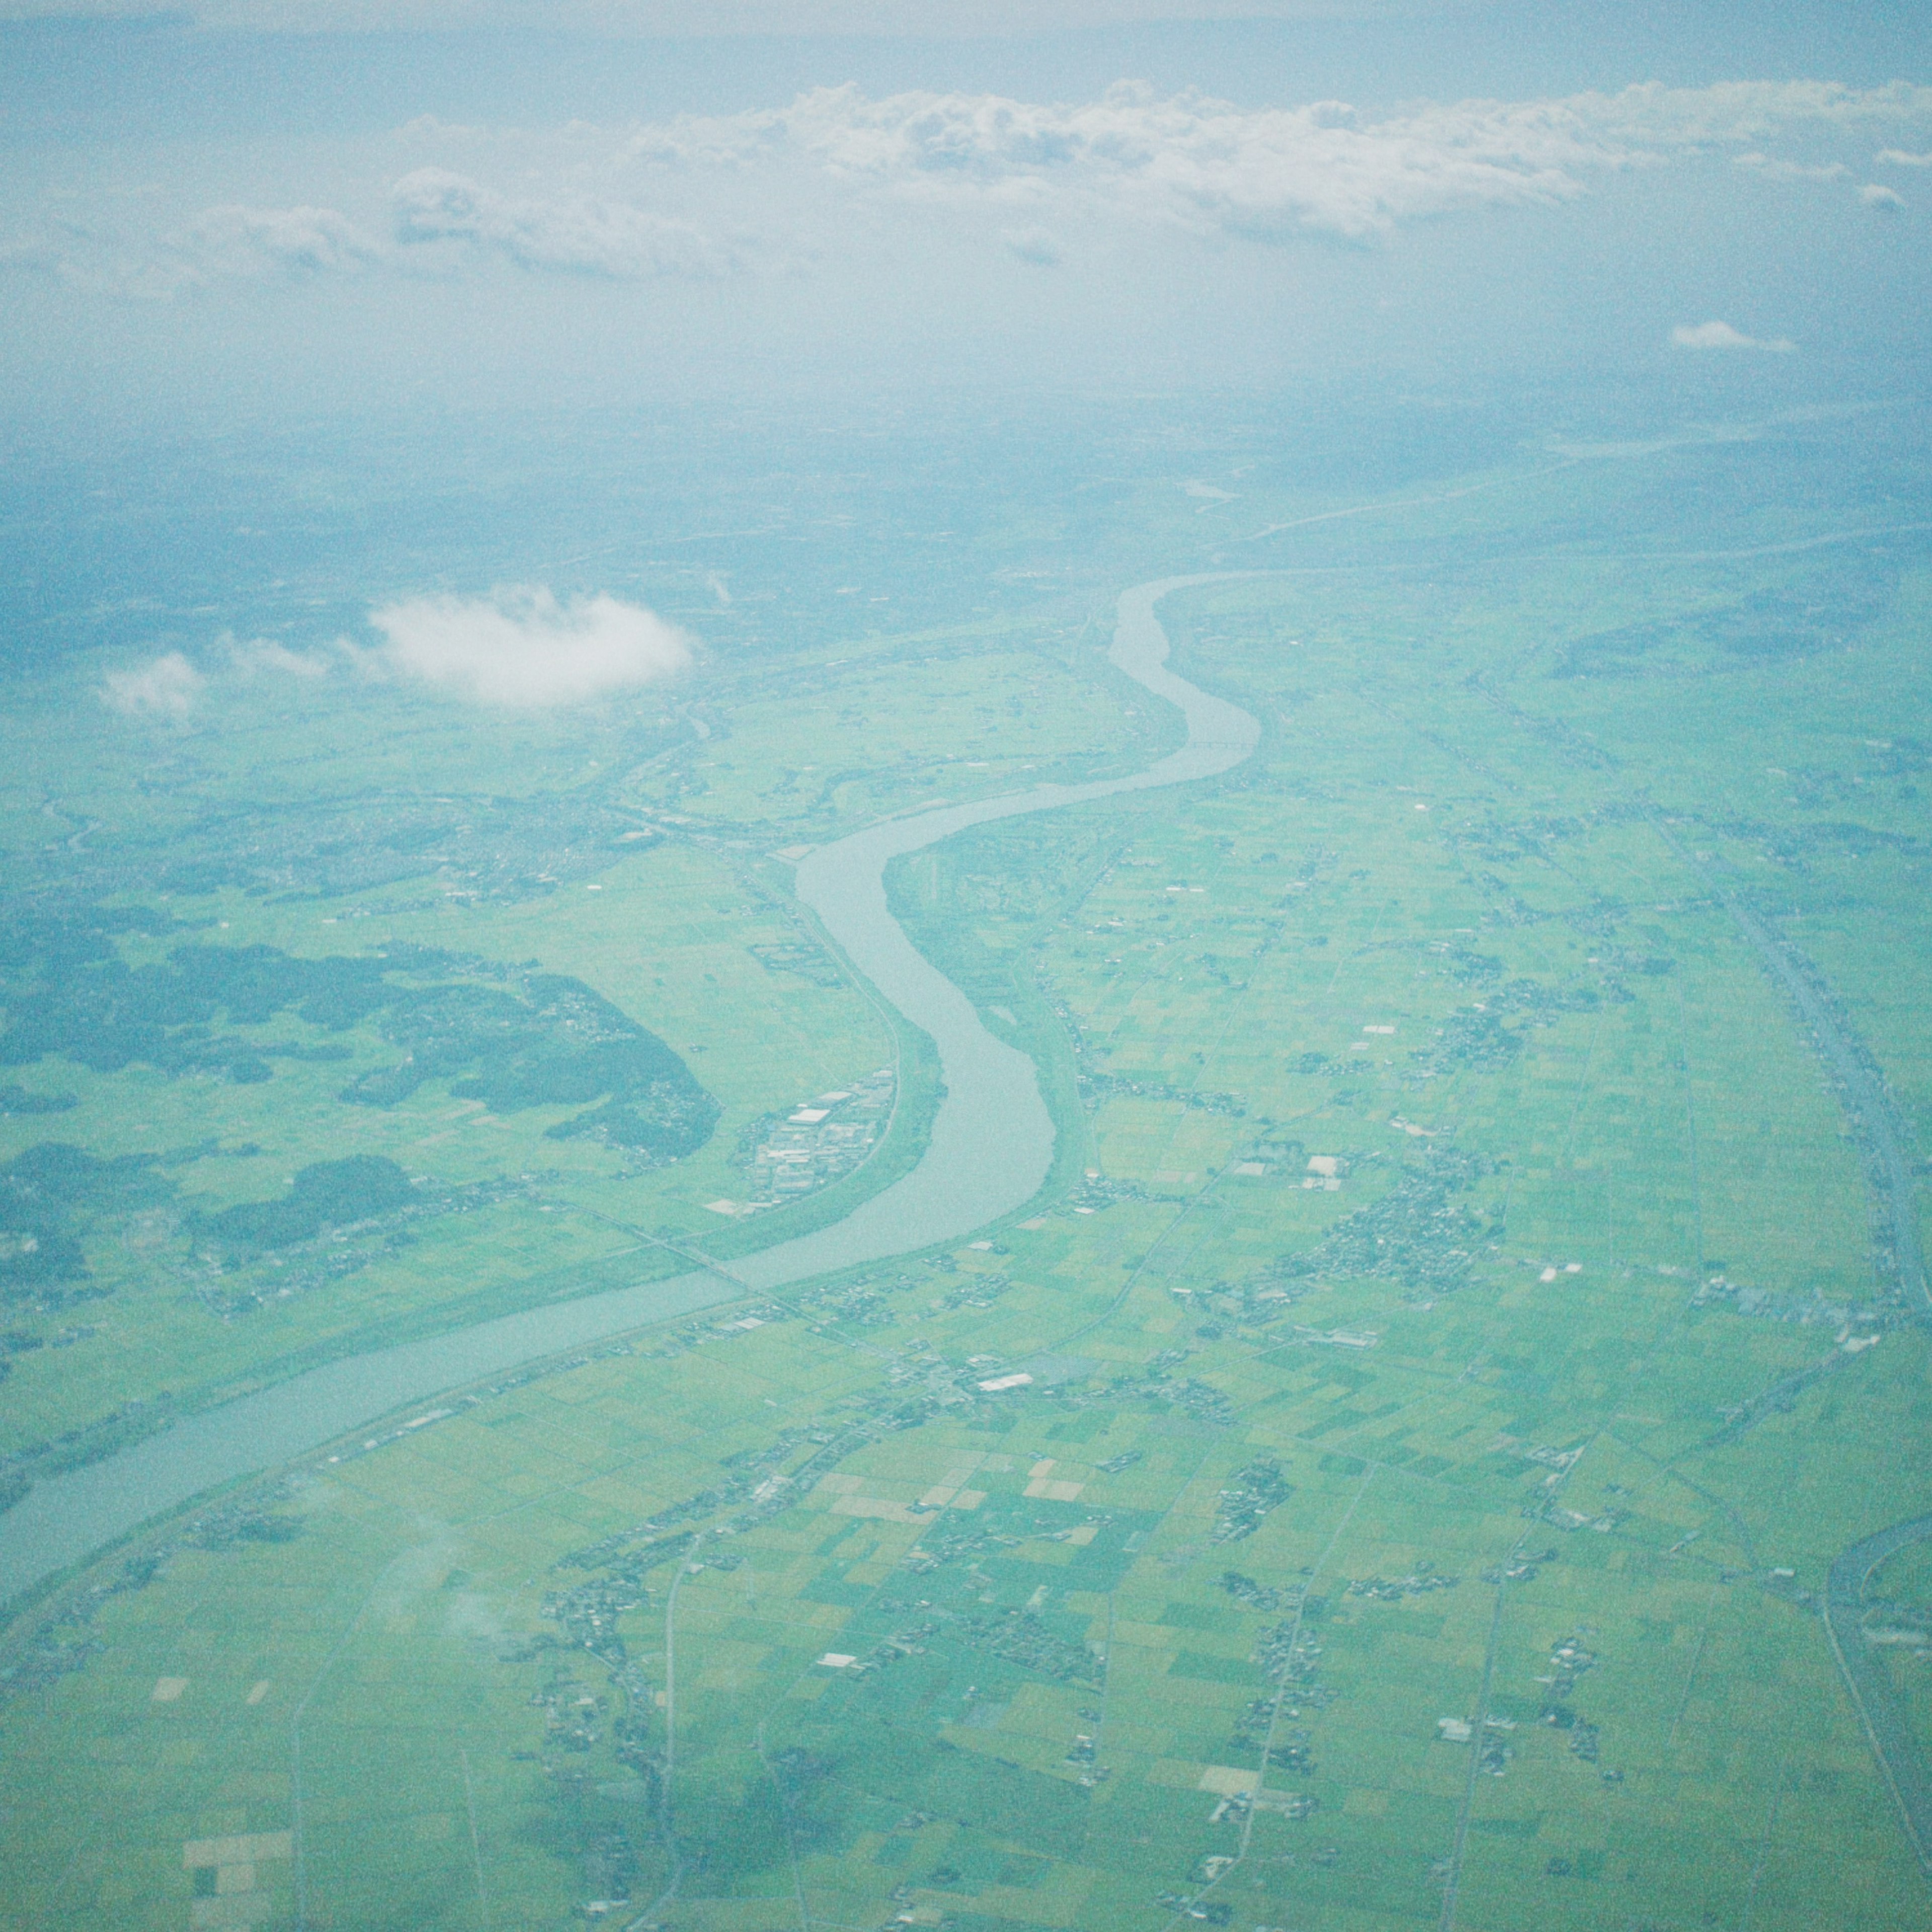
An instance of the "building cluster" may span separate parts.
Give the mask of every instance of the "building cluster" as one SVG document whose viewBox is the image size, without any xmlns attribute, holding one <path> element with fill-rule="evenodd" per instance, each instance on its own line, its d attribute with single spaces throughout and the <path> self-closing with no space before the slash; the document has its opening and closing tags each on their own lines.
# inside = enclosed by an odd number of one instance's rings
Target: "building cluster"
<svg viewBox="0 0 1932 1932">
<path fill-rule="evenodd" d="M 1213 1540 L 1218 1542 L 1244 1539 L 1254 1534 L 1266 1516 L 1292 1493 L 1276 1457 L 1265 1454 L 1258 1456 L 1232 1476 L 1220 1491 Z"/>
<path fill-rule="evenodd" d="M 773 1208 L 817 1191 L 857 1168 L 875 1146 L 892 1113 L 896 1084 L 893 1069 L 884 1068 L 852 1084 L 800 1102 L 788 1113 L 754 1122 L 741 1143 L 740 1159 L 751 1169 L 748 1198 L 742 1202 L 724 1201 L 708 1204 L 714 1212 L 742 1216 Z"/>
<path fill-rule="evenodd" d="M 1346 1587 L 1346 1595 L 1361 1597 L 1372 1600 L 1400 1601 L 1408 1596 L 1457 1587 L 1460 1578 L 1426 1572 L 1392 1580 L 1376 1576 L 1350 1580 Z"/>
</svg>

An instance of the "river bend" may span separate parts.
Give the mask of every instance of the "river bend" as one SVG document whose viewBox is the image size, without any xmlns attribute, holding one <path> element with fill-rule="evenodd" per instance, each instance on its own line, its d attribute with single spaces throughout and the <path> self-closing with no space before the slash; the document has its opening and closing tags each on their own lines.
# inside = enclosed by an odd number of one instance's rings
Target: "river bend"
<svg viewBox="0 0 1932 1932">
<path fill-rule="evenodd" d="M 41 1482 L 0 1520 L 0 1604 L 206 1491 L 283 1466 L 410 1403 L 717 1303 L 962 1236 L 1024 1204 L 1044 1181 L 1053 1160 L 1054 1132 L 1031 1060 L 989 1034 L 966 997 L 913 946 L 886 907 L 884 872 L 891 860 L 983 823 L 1214 776 L 1244 761 L 1259 740 L 1257 720 L 1167 669 L 1168 642 L 1155 606 L 1170 591 L 1246 572 L 1165 578 L 1122 593 L 1109 657 L 1117 668 L 1183 713 L 1188 733 L 1183 747 L 1135 776 L 1080 784 L 1056 784 L 887 819 L 808 854 L 797 869 L 796 890 L 848 958 L 889 1002 L 935 1042 L 944 1088 L 926 1151 L 912 1170 L 832 1225 L 720 1267 L 503 1316 L 435 1336 L 345 1358 L 196 1414 L 107 1459 Z"/>
</svg>

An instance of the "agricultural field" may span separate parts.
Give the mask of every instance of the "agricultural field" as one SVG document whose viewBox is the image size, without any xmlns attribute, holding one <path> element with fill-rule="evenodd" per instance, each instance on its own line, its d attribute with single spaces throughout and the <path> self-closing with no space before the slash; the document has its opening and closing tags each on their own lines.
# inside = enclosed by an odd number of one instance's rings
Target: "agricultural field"
<svg viewBox="0 0 1932 1932">
<path fill-rule="evenodd" d="M 1931 568 L 1904 526 L 1923 474 L 1909 440 L 1855 458 L 1828 425 L 1441 471 L 1401 491 L 1316 494 L 1234 425 L 1174 459 L 1228 486 L 1191 495 L 1165 470 L 1082 500 L 1042 490 L 968 537 L 995 606 L 949 616 L 894 587 L 848 622 L 842 559 L 814 559 L 822 627 L 769 650 L 770 612 L 719 638 L 664 699 L 507 723 L 393 687 L 235 675 L 192 729 L 76 716 L 106 645 L 52 670 L 9 715 L 4 833 L 20 904 L 0 964 L 4 1473 L 15 1491 L 228 1396 L 382 1342 L 739 1256 L 833 1220 L 917 1160 L 937 1095 L 931 1051 L 827 944 L 790 890 L 802 853 L 892 812 L 1137 771 L 1178 742 L 1174 718 L 1106 662 L 1114 597 L 1161 572 L 1220 573 L 1163 602 L 1174 670 L 1262 721 L 1260 750 L 1226 778 L 992 823 L 895 862 L 890 903 L 913 940 L 1037 1066 L 1059 1140 L 1042 1192 L 974 1238 L 740 1300 L 450 1396 L 162 1524 L 16 1610 L 0 1664 L 1 1918 L 32 1926 L 789 1928 L 1349 1932 L 1889 1928 L 1932 1923 L 1924 1874 L 1826 1624 L 1832 1562 L 1860 1538 L 1931 1512 L 1922 1173 L 1932 1088 Z M 1916 1543 L 1875 1569 L 1852 1618 L 1905 1736 L 1932 1754 L 1932 1570 Z"/>
</svg>

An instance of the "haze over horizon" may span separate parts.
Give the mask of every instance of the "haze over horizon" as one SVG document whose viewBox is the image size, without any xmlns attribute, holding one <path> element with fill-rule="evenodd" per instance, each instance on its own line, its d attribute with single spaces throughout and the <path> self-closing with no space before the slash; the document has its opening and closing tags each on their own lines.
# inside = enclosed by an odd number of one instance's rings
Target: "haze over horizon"
<svg viewBox="0 0 1932 1932">
<path fill-rule="evenodd" d="M 0 133 L 13 161 L 0 202 L 0 265 L 13 321 L 3 406 L 28 422 L 72 408 L 111 421 L 221 413 L 630 404 L 839 392 L 1293 384 L 1462 386 L 1722 382 L 1778 397 L 1900 392 L 1923 380 L 1932 126 L 1926 22 L 1909 8 L 1654 8 L 1640 30 L 1622 8 L 1492 4 L 1234 10 L 1085 4 L 1010 16 L 962 3 L 909 22 L 904 8 L 704 9 L 639 6 L 586 14 L 448 4 L 400 10 L 244 4 L 200 12 L 19 9 L 1 26 Z"/>
</svg>

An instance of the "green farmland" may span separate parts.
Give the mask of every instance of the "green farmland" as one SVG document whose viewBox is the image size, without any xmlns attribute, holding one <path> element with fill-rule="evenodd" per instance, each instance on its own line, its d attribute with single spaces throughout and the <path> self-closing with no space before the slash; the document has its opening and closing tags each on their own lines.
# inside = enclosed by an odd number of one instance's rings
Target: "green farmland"
<svg viewBox="0 0 1932 1932">
<path fill-rule="evenodd" d="M 1261 720 L 1261 748 L 1225 778 L 994 823 L 896 862 L 887 886 L 907 932 L 1040 1070 L 1059 1144 L 1042 1193 L 973 1239 L 717 1307 L 442 1400 L 180 1515 L 19 1606 L 0 1658 L 1 1921 L 34 1928 L 662 1928 L 1250 1932 L 1883 1932 L 1932 1923 L 1926 1877 L 1826 1628 L 1829 1567 L 1858 1539 L 1932 1511 L 1925 1287 L 1896 1216 L 1921 1226 L 1932 1074 L 1932 573 L 1896 511 L 1780 492 L 1757 444 L 1682 446 L 1475 470 L 1377 503 L 1260 482 L 1210 506 L 1152 482 L 1060 512 L 1016 503 L 980 560 L 1022 591 L 944 627 L 833 616 L 789 652 L 717 650 L 668 694 L 508 722 L 395 688 L 232 679 L 191 729 L 86 712 L 92 661 L 48 673 L 8 715 L 0 830 L 24 904 L 6 942 L 0 1468 L 11 1493 L 314 1362 L 755 1250 L 838 1216 L 918 1159 L 937 1095 L 931 1047 L 849 969 L 791 893 L 796 858 L 889 812 L 1138 771 L 1178 742 L 1173 717 L 1106 661 L 1114 598 L 1162 570 L 1237 572 L 1165 601 L 1174 670 Z M 1874 1570 L 1855 1618 L 1902 1724 L 1932 1756 L 1932 1559 L 1916 1544 Z M 1780 460 L 1841 482 L 1842 446 L 1793 428 Z M 845 1140 L 779 1142 L 824 1110 Z"/>
</svg>

